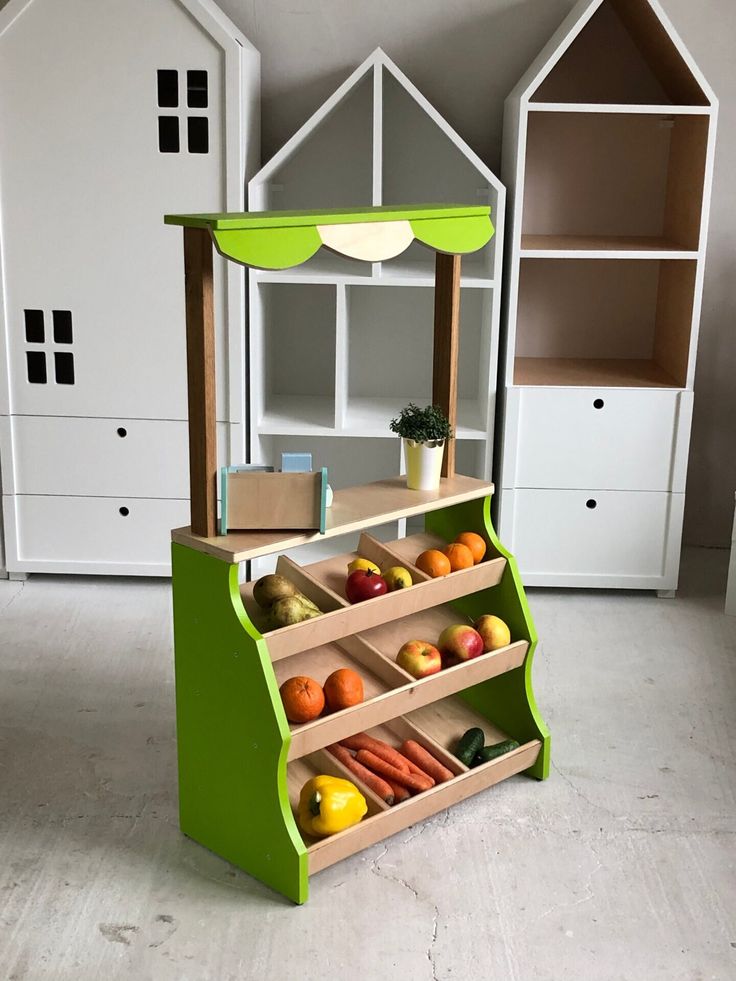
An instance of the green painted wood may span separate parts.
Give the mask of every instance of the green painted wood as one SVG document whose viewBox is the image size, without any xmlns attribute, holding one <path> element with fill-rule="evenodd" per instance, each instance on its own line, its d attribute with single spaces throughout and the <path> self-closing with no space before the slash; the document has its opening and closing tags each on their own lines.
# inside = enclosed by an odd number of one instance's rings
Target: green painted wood
<svg viewBox="0 0 736 981">
<path fill-rule="evenodd" d="M 502 556 L 508 561 L 500 584 L 458 600 L 453 604 L 458 610 L 474 619 L 486 613 L 497 614 L 509 625 L 513 640 L 526 639 L 530 644 L 522 667 L 480 683 L 460 694 L 478 712 L 521 743 L 534 739 L 542 740 L 542 749 L 536 762 L 526 773 L 541 780 L 549 777 L 550 755 L 550 733 L 537 707 L 532 680 L 532 666 L 537 643 L 537 635 L 515 558 L 500 543 L 492 524 L 490 511 L 491 497 L 485 497 L 429 513 L 425 517 L 426 529 L 450 542 L 461 532 L 472 530 L 484 535 L 489 545 L 489 556 Z"/>
<path fill-rule="evenodd" d="M 416 219 L 411 221 L 411 226 L 417 239 L 434 250 L 451 254 L 465 254 L 474 252 L 486 245 L 495 232 L 489 216 L 484 215 L 475 217 L 466 217 L 459 220 L 433 219 Z"/>
<path fill-rule="evenodd" d="M 427 219 L 437 219 L 470 218 L 490 215 L 490 207 L 486 205 L 465 205 L 421 204 L 409 206 L 389 206 L 301 211 L 278 211 L 204 214 L 170 214 L 163 217 L 166 224 L 205 228 L 213 230 L 231 230 L 265 228 L 288 228 L 315 225 Z"/>
<path fill-rule="evenodd" d="M 253 267 L 272 269 L 284 269 L 299 265 L 306 261 L 322 247 L 322 241 L 316 227 L 313 225 L 278 228 L 249 228 L 238 230 L 212 230 L 212 237 L 218 252 L 226 258 Z"/>
<path fill-rule="evenodd" d="M 290 808 L 286 780 L 286 760 L 291 737 L 265 641 L 252 624 L 243 608 L 238 587 L 238 567 L 178 544 L 172 544 L 172 554 L 180 824 L 185 834 L 301 905 L 308 896 L 307 853 Z"/>
</svg>

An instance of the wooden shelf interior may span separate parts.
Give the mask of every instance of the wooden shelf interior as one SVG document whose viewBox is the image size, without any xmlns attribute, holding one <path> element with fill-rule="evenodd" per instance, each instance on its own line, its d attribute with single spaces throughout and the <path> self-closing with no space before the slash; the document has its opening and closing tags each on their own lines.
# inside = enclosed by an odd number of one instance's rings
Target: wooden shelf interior
<svg viewBox="0 0 736 981">
<path fill-rule="evenodd" d="M 556 253 L 555 257 L 570 258 L 584 257 L 591 253 L 623 253 L 623 257 L 628 257 L 632 254 L 638 254 L 645 258 L 658 257 L 666 257 L 696 258 L 696 253 L 692 250 L 685 250 L 678 243 L 663 236 L 642 236 L 568 235 L 546 234 L 542 235 L 524 234 L 521 239 L 521 248 L 522 256 L 529 253 Z M 534 257 L 548 257 L 545 255 L 535 255 Z"/>
<path fill-rule="evenodd" d="M 534 102 L 576 102 L 622 104 L 650 104 L 707 105 L 708 101 L 700 86 L 679 54 L 661 22 L 649 5 L 631 0 L 605 0 L 597 10 L 534 93 Z"/>
<path fill-rule="evenodd" d="M 537 739 L 524 744 L 509 754 L 470 770 L 454 757 L 452 751 L 458 740 L 468 728 L 479 726 L 485 731 L 487 744 L 499 742 L 511 737 L 477 713 L 458 697 L 450 697 L 369 730 L 369 734 L 398 748 L 405 739 L 414 738 L 455 774 L 454 778 L 391 807 L 379 800 L 351 773 L 348 777 L 358 786 L 368 802 L 369 812 L 360 823 L 328 838 L 316 841 L 303 836 L 308 850 L 309 874 L 313 874 L 473 794 L 531 766 L 539 753 L 541 745 Z M 343 776 L 349 774 L 325 751 L 288 764 L 287 777 L 291 806 L 296 809 L 301 788 L 306 780 L 320 772 Z"/>
<path fill-rule="evenodd" d="M 529 114 L 522 226 L 523 236 L 642 237 L 665 241 L 673 248 L 695 250 L 699 247 L 709 116 L 546 112 Z"/>
<path fill-rule="evenodd" d="M 683 387 L 687 382 L 696 267 L 694 260 L 569 260 L 528 258 L 521 261 L 515 352 L 516 357 L 515 384 L 570 384 L 574 382 L 528 382 L 529 370 L 537 377 L 545 371 L 539 362 L 550 359 L 549 373 L 560 376 L 560 361 L 577 361 L 577 366 L 568 366 L 578 375 L 589 369 L 592 378 L 583 384 L 597 384 L 594 376 L 611 371 L 625 385 L 627 372 L 634 387 L 647 383 Z M 609 368 L 598 362 L 613 361 Z"/>
</svg>

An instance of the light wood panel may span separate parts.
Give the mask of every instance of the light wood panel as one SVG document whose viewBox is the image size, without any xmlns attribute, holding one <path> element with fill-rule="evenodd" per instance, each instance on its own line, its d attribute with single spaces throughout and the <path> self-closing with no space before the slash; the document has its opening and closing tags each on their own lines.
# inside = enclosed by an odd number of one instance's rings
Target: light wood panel
<svg viewBox="0 0 736 981">
<path fill-rule="evenodd" d="M 331 865 L 477 793 L 515 774 L 522 772 L 532 766 L 539 755 L 541 744 L 538 740 L 528 742 L 510 753 L 494 761 L 463 773 L 452 780 L 434 787 L 427 791 L 364 820 L 357 825 L 308 847 L 309 875 L 314 874 Z"/>
<path fill-rule="evenodd" d="M 514 364 L 514 374 L 513 381 L 514 385 L 603 387 L 674 388 L 681 387 L 676 379 L 652 359 L 622 359 L 542 358 L 516 357 Z"/>
<path fill-rule="evenodd" d="M 532 257 L 528 253 L 542 253 L 546 257 L 550 257 L 550 253 L 558 253 L 562 257 L 576 258 L 578 253 L 583 253 L 586 258 L 591 257 L 591 252 L 609 258 L 619 253 L 628 258 L 633 253 L 639 253 L 643 258 L 673 257 L 673 254 L 691 258 L 695 258 L 694 248 L 686 251 L 676 239 L 663 236 L 616 236 L 533 234 L 524 234 L 521 239 L 521 251 L 523 257 Z"/>
<path fill-rule="evenodd" d="M 203 229 L 183 228 L 184 244 L 189 438 L 190 495 L 191 499 L 191 527 L 194 535 L 211 536 L 216 534 L 217 507 L 216 383 L 215 368 L 215 341 L 212 244 L 209 232 Z"/>
<path fill-rule="evenodd" d="M 491 482 L 465 476 L 456 475 L 442 480 L 438 491 L 416 491 L 407 489 L 405 477 L 394 477 L 368 484 L 336 491 L 332 507 L 327 510 L 327 525 L 325 535 L 317 533 L 301 533 L 287 536 L 282 532 L 238 532 L 223 536 L 204 536 L 194 533 L 191 528 L 180 528 L 172 530 L 172 540 L 232 563 L 240 562 L 327 538 L 362 531 L 368 527 L 375 526 L 494 494 L 494 486 Z"/>
<path fill-rule="evenodd" d="M 306 473 L 246 472 L 228 474 L 227 507 L 227 525 L 235 529 L 318 529 L 320 524 L 322 477 L 322 472 Z"/>
<path fill-rule="evenodd" d="M 713 123 L 708 116 L 679 116 L 674 119 L 670 145 L 670 162 L 667 179 L 664 230 L 665 236 L 696 251 L 700 246 L 705 174 L 709 128 Z"/>
<path fill-rule="evenodd" d="M 695 262 L 683 263 L 663 263 L 660 275 L 654 342 L 654 358 L 675 380 L 680 388 L 687 385 L 697 267 Z"/>
</svg>

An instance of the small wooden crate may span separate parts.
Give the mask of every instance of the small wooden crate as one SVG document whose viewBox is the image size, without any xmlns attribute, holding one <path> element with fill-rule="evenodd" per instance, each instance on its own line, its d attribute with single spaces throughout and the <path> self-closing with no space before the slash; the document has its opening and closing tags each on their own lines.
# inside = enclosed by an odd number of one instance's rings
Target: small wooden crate
<svg viewBox="0 0 736 981">
<path fill-rule="evenodd" d="M 229 531 L 282 530 L 314 530 L 324 534 L 326 521 L 327 482 L 327 467 L 315 472 L 297 473 L 274 472 L 263 468 L 227 467 L 221 470 L 221 533 L 226 535 Z"/>
</svg>

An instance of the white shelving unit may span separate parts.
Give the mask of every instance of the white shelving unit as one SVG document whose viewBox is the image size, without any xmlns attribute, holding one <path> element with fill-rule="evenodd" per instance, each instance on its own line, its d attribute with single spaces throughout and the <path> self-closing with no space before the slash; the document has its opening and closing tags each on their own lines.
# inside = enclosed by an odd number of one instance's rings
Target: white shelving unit
<svg viewBox="0 0 736 981">
<path fill-rule="evenodd" d="M 187 521 L 188 470 L 182 239 L 163 224 L 163 213 L 182 210 L 244 211 L 246 181 L 259 163 L 258 118 L 260 55 L 211 0 L 11 0 L 0 12 L 0 345 L 4 368 L 0 375 L 0 449 L 7 567 L 12 576 L 35 572 L 170 575 L 169 528 Z M 215 285 L 220 351 L 218 417 L 223 460 L 242 461 L 245 450 L 245 276 L 237 267 L 218 260 Z"/>
<path fill-rule="evenodd" d="M 651 588 L 671 596 L 677 585 L 717 112 L 716 98 L 656 0 L 581 0 L 508 98 L 505 109 L 503 175 L 510 192 L 512 225 L 507 268 L 505 379 L 497 502 L 499 534 L 517 557 L 526 585 Z"/>
<path fill-rule="evenodd" d="M 415 242 L 397 258 L 372 265 L 320 251 L 315 258 L 290 271 L 250 271 L 250 460 L 255 463 L 278 463 L 282 450 L 312 450 L 315 465 L 330 467 L 330 482 L 336 489 L 393 475 L 401 465 L 399 439 L 388 430 L 389 421 L 410 400 L 425 404 L 431 401 L 434 253 Z M 249 210 L 306 209 L 418 203 L 490 204 L 496 233 L 488 246 L 463 262 L 459 383 L 458 473 L 490 478 L 493 447 L 505 190 L 500 182 L 380 48 L 375 50 L 249 183 Z"/>
</svg>

